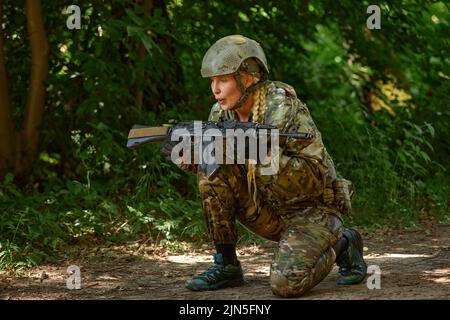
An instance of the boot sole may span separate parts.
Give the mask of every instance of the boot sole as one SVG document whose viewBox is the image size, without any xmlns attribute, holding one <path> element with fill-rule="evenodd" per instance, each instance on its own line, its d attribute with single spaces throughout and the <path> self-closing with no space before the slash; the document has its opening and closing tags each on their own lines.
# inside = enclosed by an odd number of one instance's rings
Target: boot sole
<svg viewBox="0 0 450 320">
<path fill-rule="evenodd" d="M 187 289 L 194 291 L 211 291 L 225 288 L 241 286 L 245 284 L 245 280 L 242 278 L 238 279 L 232 280 L 224 280 L 217 283 L 213 285 L 199 286 L 194 283 L 192 283 L 192 285 L 187 284 L 185 285 Z"/>
</svg>

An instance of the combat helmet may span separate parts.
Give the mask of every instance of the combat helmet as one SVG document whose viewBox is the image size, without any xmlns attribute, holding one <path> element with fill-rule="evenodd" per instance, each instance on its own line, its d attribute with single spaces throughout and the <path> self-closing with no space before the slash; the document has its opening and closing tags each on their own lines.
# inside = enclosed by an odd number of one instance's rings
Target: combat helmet
<svg viewBox="0 0 450 320">
<path fill-rule="evenodd" d="M 249 38 L 239 35 L 230 35 L 217 40 L 208 50 L 205 55 L 202 62 L 201 73 L 202 77 L 207 78 L 217 76 L 232 74 L 235 78 L 242 95 L 240 99 L 232 109 L 236 109 L 241 107 L 250 94 L 256 90 L 267 78 L 269 71 L 265 54 L 259 43 Z M 241 82 L 239 75 L 241 71 L 249 73 L 255 76 L 260 80 L 246 89 Z"/>
</svg>

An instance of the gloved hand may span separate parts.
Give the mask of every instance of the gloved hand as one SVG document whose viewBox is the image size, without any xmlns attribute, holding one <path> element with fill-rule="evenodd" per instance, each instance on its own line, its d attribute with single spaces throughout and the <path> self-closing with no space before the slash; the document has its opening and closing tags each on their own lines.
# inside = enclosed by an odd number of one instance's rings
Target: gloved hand
<svg viewBox="0 0 450 320">
<path fill-rule="evenodd" d="M 193 129 L 192 127 L 184 123 L 180 123 L 169 129 L 164 141 L 161 145 L 161 152 L 167 160 L 172 161 L 172 152 L 173 148 L 179 144 L 183 142 L 184 139 L 188 139 L 190 138 L 180 136 L 180 133 L 185 132 L 192 135 Z M 187 159 L 188 154 L 181 154 L 183 164 L 184 163 L 190 163 L 190 159 Z M 192 155 L 193 149 L 193 137 L 191 137 L 191 144 L 190 142 L 191 153 Z M 175 138 L 173 142 L 172 140 L 175 132 L 179 136 Z M 183 130 L 181 132 L 178 130 Z"/>
<path fill-rule="evenodd" d="M 178 140 L 176 141 L 172 141 L 172 135 L 170 130 L 169 132 L 166 136 L 164 141 L 161 145 L 161 152 L 167 160 L 171 160 L 171 157 L 172 151 L 175 145 L 176 145 L 180 142 Z"/>
<path fill-rule="evenodd" d="M 181 137 L 179 140 L 171 141 L 172 136 L 171 132 L 168 132 L 167 136 L 166 136 L 164 141 L 161 145 L 161 151 L 164 156 L 167 160 L 172 161 L 172 156 L 171 158 L 173 148 L 181 141 L 182 141 Z M 173 159 L 179 168 L 184 171 L 188 173 L 196 174 L 197 173 L 198 165 L 196 164 L 192 164 L 190 158 L 188 159 L 187 155 L 181 155 L 181 159 L 180 160 L 176 159 Z"/>
</svg>

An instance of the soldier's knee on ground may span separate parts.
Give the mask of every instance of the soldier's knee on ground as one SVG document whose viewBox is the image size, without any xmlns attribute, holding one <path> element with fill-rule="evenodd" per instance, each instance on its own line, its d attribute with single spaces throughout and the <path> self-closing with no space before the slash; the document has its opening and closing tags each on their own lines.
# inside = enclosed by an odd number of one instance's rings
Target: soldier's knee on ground
<svg viewBox="0 0 450 320">
<path fill-rule="evenodd" d="M 335 259 L 335 255 L 332 249 L 328 248 L 314 264 L 302 263 L 302 256 L 300 255 L 296 258 L 291 258 L 283 262 L 275 258 L 271 265 L 270 276 L 270 284 L 273 293 L 281 297 L 300 297 L 311 289 L 326 277 L 332 269 Z"/>
<path fill-rule="evenodd" d="M 306 279 L 307 275 L 302 276 L 298 278 L 293 281 L 289 279 L 289 278 L 278 271 L 271 272 L 270 281 L 271 289 L 274 294 L 278 296 L 287 298 L 292 297 L 298 297 L 302 295 L 310 289 L 304 285 L 300 285 L 297 283 L 301 283 Z"/>
</svg>

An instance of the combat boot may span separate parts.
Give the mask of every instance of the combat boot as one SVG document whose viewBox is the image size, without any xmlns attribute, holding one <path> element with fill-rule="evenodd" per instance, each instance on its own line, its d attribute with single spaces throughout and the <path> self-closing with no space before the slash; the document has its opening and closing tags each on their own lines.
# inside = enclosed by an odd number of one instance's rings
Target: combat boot
<svg viewBox="0 0 450 320">
<path fill-rule="evenodd" d="M 348 248 L 343 252 L 339 256 L 336 260 L 336 262 L 339 267 L 339 274 L 341 275 L 338 280 L 338 284 L 348 285 L 353 284 L 357 284 L 363 281 L 366 275 L 367 267 L 363 257 L 363 242 L 361 236 L 357 230 L 351 229 L 345 229 L 343 236 L 347 239 L 348 243 Z"/>
<path fill-rule="evenodd" d="M 243 272 L 241 266 L 238 261 L 236 266 L 231 264 L 225 265 L 223 263 L 223 258 L 221 253 L 216 253 L 214 256 L 214 264 L 210 267 L 204 272 L 196 276 L 191 279 L 186 281 L 185 286 L 189 289 L 195 291 L 215 290 L 223 288 L 230 287 L 240 286 L 244 284 Z"/>
</svg>

